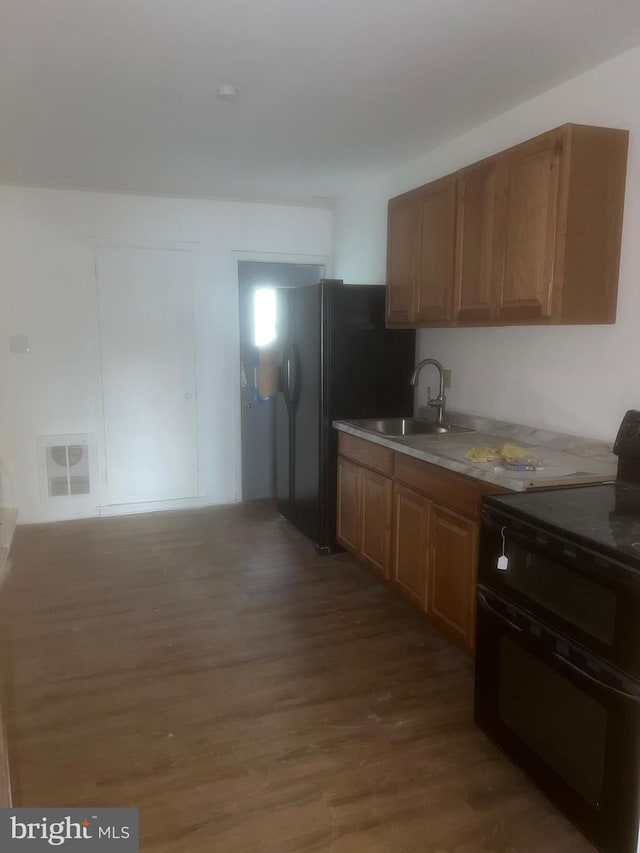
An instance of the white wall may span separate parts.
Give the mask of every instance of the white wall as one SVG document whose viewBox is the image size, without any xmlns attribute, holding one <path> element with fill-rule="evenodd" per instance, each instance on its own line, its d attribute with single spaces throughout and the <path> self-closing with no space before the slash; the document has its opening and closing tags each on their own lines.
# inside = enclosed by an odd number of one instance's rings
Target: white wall
<svg viewBox="0 0 640 853">
<path fill-rule="evenodd" d="M 636 237 L 640 230 L 640 101 L 637 90 L 640 77 L 640 47 L 550 91 L 403 166 L 364 185 L 350 188 L 337 202 L 335 217 L 335 274 L 343 279 L 381 284 L 385 279 L 386 239 L 386 203 L 388 198 L 561 124 L 571 122 L 626 128 L 630 131 L 630 141 L 617 322 L 614 326 L 425 330 L 419 333 L 418 355 L 436 357 L 454 372 L 448 400 L 451 408 L 611 440 L 626 408 L 640 407 L 640 335 L 637 328 L 640 315 L 640 240 Z M 427 382 L 433 386 L 436 377 L 423 375 L 419 392 L 421 402 Z"/>
<path fill-rule="evenodd" d="M 268 204 L 153 197 L 9 187 L 0 188 L 0 459 L 10 474 L 21 523 L 65 517 L 64 502 L 53 509 L 40 500 L 36 437 L 43 434 L 98 433 L 101 429 L 100 372 L 94 250 L 97 239 L 130 245 L 185 243 L 193 250 L 196 313 L 200 487 L 202 502 L 221 503 L 239 500 L 239 423 L 237 281 L 237 253 L 265 253 L 265 258 L 301 260 L 301 256 L 330 257 L 332 245 L 332 210 Z M 12 334 L 29 334 L 32 351 L 27 355 L 10 355 L 8 337 Z M 5 481 L 4 500 L 11 503 L 11 490 Z"/>
</svg>

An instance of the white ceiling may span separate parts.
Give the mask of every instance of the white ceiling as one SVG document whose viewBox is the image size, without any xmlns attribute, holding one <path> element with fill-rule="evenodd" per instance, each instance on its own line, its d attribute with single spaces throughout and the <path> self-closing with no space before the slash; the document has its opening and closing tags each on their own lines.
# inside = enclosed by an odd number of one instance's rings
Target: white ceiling
<svg viewBox="0 0 640 853">
<path fill-rule="evenodd" d="M 0 182 L 202 195 L 265 196 L 334 196 L 348 180 L 375 171 L 389 169 L 640 42 L 640 3 L 636 0 L 0 0 Z M 237 103 L 217 101 L 216 86 L 231 81 L 241 90 Z"/>
</svg>

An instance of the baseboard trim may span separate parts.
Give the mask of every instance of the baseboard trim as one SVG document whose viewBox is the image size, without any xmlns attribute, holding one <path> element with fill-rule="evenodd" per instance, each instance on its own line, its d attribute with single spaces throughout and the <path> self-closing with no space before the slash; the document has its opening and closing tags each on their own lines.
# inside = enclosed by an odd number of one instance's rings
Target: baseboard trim
<svg viewBox="0 0 640 853">
<path fill-rule="evenodd" d="M 191 498 L 123 504 L 106 505 L 98 507 L 98 517 L 106 517 L 168 511 L 193 509 L 226 504 L 212 501 L 209 497 L 195 497 Z"/>
</svg>

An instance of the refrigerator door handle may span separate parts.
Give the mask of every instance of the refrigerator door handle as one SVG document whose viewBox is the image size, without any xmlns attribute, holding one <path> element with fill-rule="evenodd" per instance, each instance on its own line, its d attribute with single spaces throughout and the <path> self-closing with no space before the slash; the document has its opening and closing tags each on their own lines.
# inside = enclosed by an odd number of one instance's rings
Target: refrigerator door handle
<svg viewBox="0 0 640 853">
<path fill-rule="evenodd" d="M 297 350 L 295 345 L 292 341 L 289 348 L 289 358 L 288 356 L 289 368 L 288 377 L 290 398 L 293 403 L 295 403 L 298 394 L 299 378 L 299 360 Z M 293 366 L 293 370 L 291 370 L 291 366 Z"/>
<path fill-rule="evenodd" d="M 281 368 L 282 376 L 282 390 L 287 408 L 290 408 L 292 401 L 291 376 L 291 354 L 293 346 L 291 341 L 287 346 Z"/>
</svg>

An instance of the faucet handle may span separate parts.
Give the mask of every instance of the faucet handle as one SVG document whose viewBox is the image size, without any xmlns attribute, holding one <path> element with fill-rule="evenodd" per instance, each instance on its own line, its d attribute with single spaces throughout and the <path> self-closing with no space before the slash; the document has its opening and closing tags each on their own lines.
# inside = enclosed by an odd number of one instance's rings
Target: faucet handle
<svg viewBox="0 0 640 853">
<path fill-rule="evenodd" d="M 443 393 L 436 396 L 438 397 L 427 400 L 427 406 L 432 407 L 437 409 L 436 420 L 435 419 L 436 424 L 440 425 L 444 424 L 445 418 L 446 398 Z"/>
</svg>

